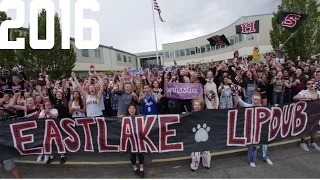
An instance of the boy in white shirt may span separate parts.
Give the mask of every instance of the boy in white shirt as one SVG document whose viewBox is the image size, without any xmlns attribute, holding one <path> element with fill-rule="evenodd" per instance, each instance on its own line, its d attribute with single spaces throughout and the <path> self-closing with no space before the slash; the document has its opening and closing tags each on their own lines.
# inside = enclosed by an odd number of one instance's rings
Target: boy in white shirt
<svg viewBox="0 0 320 180">
<path fill-rule="evenodd" d="M 48 102 L 45 102 L 45 108 L 40 113 L 39 118 L 57 118 L 59 114 L 57 109 L 52 108 L 52 105 L 50 101 L 46 101 Z M 51 154 L 49 159 L 49 155 L 45 155 L 44 157 L 44 161 L 46 164 L 50 164 L 54 159 L 54 156 L 52 155 Z M 61 164 L 65 163 L 66 160 L 64 154 L 61 154 Z M 37 159 L 37 162 L 40 162 L 43 156 L 44 155 L 39 155 Z"/>
<path fill-rule="evenodd" d="M 316 91 L 315 89 L 316 85 L 314 80 L 308 80 L 306 85 L 308 89 L 300 91 L 297 95 L 293 97 L 293 100 L 304 100 L 302 101 L 315 100 L 320 99 L 320 91 Z M 320 147 L 316 144 L 315 139 L 317 135 L 317 132 L 312 132 L 311 135 L 311 139 L 308 145 L 314 148 L 315 150 L 320 151 Z M 305 151 L 309 151 L 308 147 L 305 139 L 306 135 L 302 135 L 301 138 L 300 147 Z"/>
</svg>

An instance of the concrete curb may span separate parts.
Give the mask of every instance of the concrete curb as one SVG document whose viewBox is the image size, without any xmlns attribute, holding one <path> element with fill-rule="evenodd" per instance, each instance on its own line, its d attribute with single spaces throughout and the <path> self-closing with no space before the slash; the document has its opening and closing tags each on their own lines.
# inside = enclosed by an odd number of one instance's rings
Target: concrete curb
<svg viewBox="0 0 320 180">
<path fill-rule="evenodd" d="M 72 162 L 68 161 L 64 164 L 67 165 L 118 165 L 129 164 L 132 162 L 128 161 L 122 161 L 102 162 Z M 242 148 L 224 151 L 216 152 L 211 153 L 211 156 L 218 156 L 229 155 L 233 155 L 247 151 L 247 150 L 246 146 L 245 148 Z M 160 163 L 169 162 L 186 160 L 190 159 L 190 156 L 184 156 L 180 157 L 170 158 L 154 159 L 153 158 L 152 163 Z M 293 139 L 291 140 L 281 141 L 276 143 L 270 144 L 269 147 L 274 147 L 292 144 L 300 141 L 300 139 Z M 41 163 L 35 161 L 27 160 L 18 160 L 18 159 L 14 162 L 21 164 L 34 164 L 41 165 Z M 52 165 L 59 164 L 60 166 L 60 163 L 56 161 L 55 161 L 51 163 Z"/>
</svg>

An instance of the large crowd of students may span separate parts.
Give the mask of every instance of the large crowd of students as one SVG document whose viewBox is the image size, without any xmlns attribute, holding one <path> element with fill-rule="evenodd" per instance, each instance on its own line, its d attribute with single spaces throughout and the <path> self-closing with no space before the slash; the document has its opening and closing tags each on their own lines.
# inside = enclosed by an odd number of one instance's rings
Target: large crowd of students
<svg viewBox="0 0 320 180">
<path fill-rule="evenodd" d="M 26 119 L 30 120 L 39 118 L 86 117 L 115 116 L 120 117 L 134 115 L 180 114 L 187 112 L 199 111 L 203 109 L 224 109 L 241 107 L 275 105 L 293 102 L 295 100 L 315 100 L 320 98 L 320 65 L 318 61 L 304 60 L 299 58 L 295 61 L 285 58 L 280 50 L 277 54 L 268 53 L 263 56 L 265 60 L 256 62 L 245 56 L 240 58 L 235 51 L 235 58 L 231 61 L 212 62 L 203 64 L 197 63 L 179 66 L 145 69 L 139 73 L 134 74 L 127 68 L 110 75 L 90 69 L 86 78 L 81 79 L 73 72 L 69 78 L 60 80 L 54 80 L 44 73 L 40 73 L 37 80 L 29 80 L 22 71 L 8 76 L 3 76 L 0 80 L 0 121 L 9 121 L 13 119 Z M 204 96 L 193 99 L 171 99 L 164 96 L 164 82 L 195 83 L 200 83 L 204 90 Z M 143 168 L 144 158 L 143 154 L 131 154 L 130 158 L 135 172 L 139 176 L 144 177 Z M 320 150 L 314 140 L 316 134 L 312 133 L 310 143 L 305 142 L 305 136 L 301 137 L 300 147 L 305 151 L 309 151 L 307 144 L 315 149 Z M 248 161 L 251 166 L 255 168 L 257 146 L 248 146 Z M 191 172 L 195 173 L 199 165 L 201 152 L 192 152 Z M 204 169 L 210 171 L 211 153 L 207 151 L 202 153 Z M 273 164 L 269 157 L 267 145 L 261 145 L 262 157 L 269 165 Z M 43 161 L 49 165 L 54 159 L 54 155 L 41 155 L 37 158 L 38 162 Z M 4 167 L 8 170 L 15 169 L 14 162 L 10 162 Z M 68 160 L 62 153 L 60 159 L 61 165 Z M 139 157 L 140 169 L 136 166 L 136 157 Z"/>
</svg>

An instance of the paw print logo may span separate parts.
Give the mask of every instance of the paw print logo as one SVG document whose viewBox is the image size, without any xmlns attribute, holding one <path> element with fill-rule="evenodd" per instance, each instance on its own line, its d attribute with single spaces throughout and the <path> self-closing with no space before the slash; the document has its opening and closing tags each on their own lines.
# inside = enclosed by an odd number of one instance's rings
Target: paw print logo
<svg viewBox="0 0 320 180">
<path fill-rule="evenodd" d="M 198 124 L 197 127 L 193 127 L 192 131 L 195 133 L 195 141 L 198 142 L 206 142 L 208 139 L 209 138 L 208 133 L 210 131 L 210 127 L 205 124 L 202 125 L 202 128 L 200 124 Z"/>
</svg>

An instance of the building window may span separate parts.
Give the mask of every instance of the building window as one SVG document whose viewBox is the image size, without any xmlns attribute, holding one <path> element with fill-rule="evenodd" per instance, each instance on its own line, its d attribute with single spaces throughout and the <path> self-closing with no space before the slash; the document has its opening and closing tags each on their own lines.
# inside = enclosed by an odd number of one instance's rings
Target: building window
<svg viewBox="0 0 320 180">
<path fill-rule="evenodd" d="M 211 48 L 209 44 L 206 45 L 207 52 L 210 52 L 211 50 Z"/>
<path fill-rule="evenodd" d="M 196 48 L 190 48 L 191 55 L 197 54 L 196 53 Z"/>
<path fill-rule="evenodd" d="M 216 50 L 216 46 L 211 46 L 211 50 L 214 51 L 212 50 Z"/>
<path fill-rule="evenodd" d="M 180 56 L 185 56 L 185 50 L 180 50 Z"/>
<path fill-rule="evenodd" d="M 123 61 L 126 62 L 127 62 L 126 56 L 124 54 L 123 56 Z"/>
<path fill-rule="evenodd" d="M 205 53 L 206 51 L 206 47 L 205 46 L 201 46 L 201 53 Z"/>
<path fill-rule="evenodd" d="M 100 50 L 96 49 L 94 50 L 95 52 L 95 58 L 96 58 L 100 59 L 101 57 Z"/>
<path fill-rule="evenodd" d="M 238 35 L 234 35 L 235 42 L 236 43 L 234 44 L 239 43 Z"/>
<path fill-rule="evenodd" d="M 239 36 L 239 42 L 242 42 L 243 40 L 243 35 L 242 34 L 238 34 Z"/>
<path fill-rule="evenodd" d="M 180 57 L 180 52 L 181 51 L 177 50 L 175 52 L 175 57 Z"/>
<path fill-rule="evenodd" d="M 130 55 L 128 58 L 129 63 L 133 62 L 132 61 L 132 57 Z"/>
<path fill-rule="evenodd" d="M 89 57 L 89 50 L 87 49 L 83 49 L 81 50 L 82 52 L 82 56 L 85 57 Z"/>
<path fill-rule="evenodd" d="M 254 38 L 253 34 L 247 34 L 246 37 L 247 40 L 254 40 Z"/>
<path fill-rule="evenodd" d="M 169 58 L 169 52 L 165 52 L 165 58 Z"/>
<path fill-rule="evenodd" d="M 187 57 L 189 54 L 190 56 L 190 49 L 185 49 Z"/>
<path fill-rule="evenodd" d="M 117 60 L 120 61 L 121 61 L 121 55 L 119 54 L 117 54 Z"/>
<path fill-rule="evenodd" d="M 197 54 L 200 53 L 200 48 L 196 47 L 197 53 Z"/>
<path fill-rule="evenodd" d="M 232 35 L 229 40 L 230 44 L 233 45 L 235 44 L 234 37 Z"/>
<path fill-rule="evenodd" d="M 174 51 L 170 51 L 170 58 L 173 57 L 174 57 Z"/>
<path fill-rule="evenodd" d="M 215 46 L 216 48 L 215 47 L 216 50 L 220 49 L 220 45 Z"/>
</svg>

